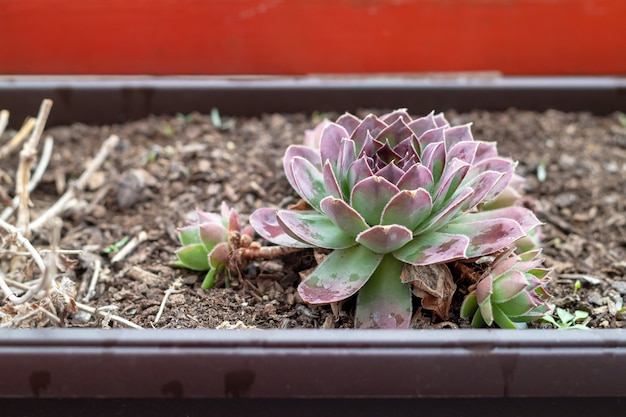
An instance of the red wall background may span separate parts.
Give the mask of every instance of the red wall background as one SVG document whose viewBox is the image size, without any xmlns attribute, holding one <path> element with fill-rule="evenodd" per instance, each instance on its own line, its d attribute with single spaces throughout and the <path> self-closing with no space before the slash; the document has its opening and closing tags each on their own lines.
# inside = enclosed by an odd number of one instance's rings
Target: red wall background
<svg viewBox="0 0 626 417">
<path fill-rule="evenodd" d="M 152 74 L 157 75 L 361 73 L 399 73 L 457 71 L 499 71 L 507 75 L 626 75 L 626 1 L 616 0 L 233 0 L 0 0 L 0 74 Z"/>
</svg>

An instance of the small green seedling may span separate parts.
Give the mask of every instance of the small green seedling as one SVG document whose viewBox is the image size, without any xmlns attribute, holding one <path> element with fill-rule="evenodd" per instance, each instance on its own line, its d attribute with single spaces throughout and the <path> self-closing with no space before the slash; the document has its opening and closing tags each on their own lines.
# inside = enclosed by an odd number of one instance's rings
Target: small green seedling
<svg viewBox="0 0 626 417">
<path fill-rule="evenodd" d="M 192 113 L 186 115 L 182 113 L 176 113 L 175 117 L 180 120 L 185 121 L 183 122 L 187 123 L 191 122 L 193 118 L 193 114 L 190 114 Z"/>
<path fill-rule="evenodd" d="M 212 123 L 218 129 L 222 127 L 222 120 L 218 109 L 216 108 L 212 108 L 211 111 L 210 115 Z"/>
<path fill-rule="evenodd" d="M 551 324 L 558 329 L 567 330 L 573 329 L 582 330 L 588 330 L 587 325 L 582 323 L 589 316 L 589 312 L 580 310 L 575 310 L 573 314 L 562 308 L 556 308 L 556 319 L 554 313 L 545 315 L 542 320 Z"/>
<path fill-rule="evenodd" d="M 546 161 L 541 161 L 539 165 L 537 166 L 536 175 L 539 182 L 545 182 L 547 178 Z"/>
<path fill-rule="evenodd" d="M 128 242 L 129 238 L 125 235 L 123 238 L 116 242 L 104 248 L 103 251 L 104 253 L 109 254 L 117 252 Z"/>
<path fill-rule="evenodd" d="M 576 280 L 574 284 L 574 293 L 576 293 L 582 286 L 582 285 L 580 280 Z"/>
</svg>

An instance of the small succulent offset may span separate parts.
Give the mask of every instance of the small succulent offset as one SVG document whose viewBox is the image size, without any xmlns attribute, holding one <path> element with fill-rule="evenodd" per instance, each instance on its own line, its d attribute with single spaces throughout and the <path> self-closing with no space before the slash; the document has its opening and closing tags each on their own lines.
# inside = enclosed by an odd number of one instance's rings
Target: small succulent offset
<svg viewBox="0 0 626 417">
<path fill-rule="evenodd" d="M 357 294 L 355 324 L 356 328 L 408 328 L 412 313 L 412 292 L 424 290 L 415 267 L 443 265 L 449 262 L 495 254 L 507 249 L 540 224 L 533 213 L 524 207 L 512 206 L 479 211 L 479 205 L 493 199 L 506 189 L 514 174 L 515 162 L 498 155 L 495 144 L 474 140 L 469 125 L 451 127 L 442 114 L 432 114 L 413 120 L 405 110 L 397 110 L 380 117 L 371 114 L 362 119 L 347 113 L 332 122 L 326 120 L 306 135 L 305 145 L 291 145 L 286 151 L 283 162 L 285 174 L 290 184 L 309 207 L 303 210 L 295 209 L 277 210 L 269 208 L 257 209 L 250 218 L 251 226 L 266 240 L 282 246 L 323 248 L 333 250 L 299 285 L 298 291 L 304 301 L 313 304 L 336 303 Z"/>
<path fill-rule="evenodd" d="M 461 307 L 461 316 L 471 320 L 472 327 L 482 327 L 491 325 L 495 322 L 500 328 L 526 328 L 526 323 L 543 318 L 551 309 L 547 303 L 549 296 L 544 287 L 550 278 L 548 269 L 540 268 L 543 259 L 537 258 L 541 250 L 534 250 L 517 255 L 512 248 L 498 255 L 491 265 L 475 284 L 470 287 L 471 292 L 467 295 Z"/>
<path fill-rule="evenodd" d="M 573 314 L 563 308 L 557 307 L 556 310 L 556 315 L 552 314 L 546 314 L 542 319 L 543 321 L 551 324 L 556 328 L 562 330 L 590 330 L 586 323 L 589 316 L 589 312 L 581 310 L 575 310 Z"/>
<path fill-rule="evenodd" d="M 254 232 L 249 225 L 242 229 L 237 211 L 228 207 L 227 203 L 222 203 L 220 214 L 197 210 L 197 221 L 190 222 L 187 226 L 178 229 L 178 236 L 182 246 L 176 253 L 178 260 L 173 263 L 174 266 L 183 267 L 198 271 L 208 271 L 202 284 L 203 290 L 213 287 L 218 273 L 228 268 L 229 260 L 232 252 L 231 241 L 234 235 L 238 240 L 242 238 L 252 241 Z"/>
</svg>

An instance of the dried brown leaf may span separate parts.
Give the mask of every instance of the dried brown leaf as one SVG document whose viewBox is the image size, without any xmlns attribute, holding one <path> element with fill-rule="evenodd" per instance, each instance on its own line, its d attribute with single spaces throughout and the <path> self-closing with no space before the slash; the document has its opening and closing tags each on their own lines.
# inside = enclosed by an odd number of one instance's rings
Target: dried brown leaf
<svg viewBox="0 0 626 417">
<path fill-rule="evenodd" d="M 422 266 L 406 265 L 403 270 L 401 277 L 402 282 L 413 284 L 413 294 L 422 299 L 422 304 L 423 308 L 433 311 L 436 315 L 445 320 L 448 316 L 452 300 L 456 287 L 451 273 L 446 265 L 432 265 Z"/>
</svg>

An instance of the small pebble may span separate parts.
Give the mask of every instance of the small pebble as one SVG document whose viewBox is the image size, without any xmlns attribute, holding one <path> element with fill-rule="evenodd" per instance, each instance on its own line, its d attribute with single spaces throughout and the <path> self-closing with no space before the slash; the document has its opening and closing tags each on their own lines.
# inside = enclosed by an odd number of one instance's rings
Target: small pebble
<svg viewBox="0 0 626 417">
<path fill-rule="evenodd" d="M 590 292 L 587 299 L 589 303 L 599 306 L 604 305 L 605 303 L 600 293 L 593 291 L 595 292 Z"/>
<path fill-rule="evenodd" d="M 616 281 L 611 284 L 611 286 L 612 288 L 618 292 L 619 292 L 620 295 L 625 295 L 626 293 L 626 282 L 624 281 Z"/>
</svg>

